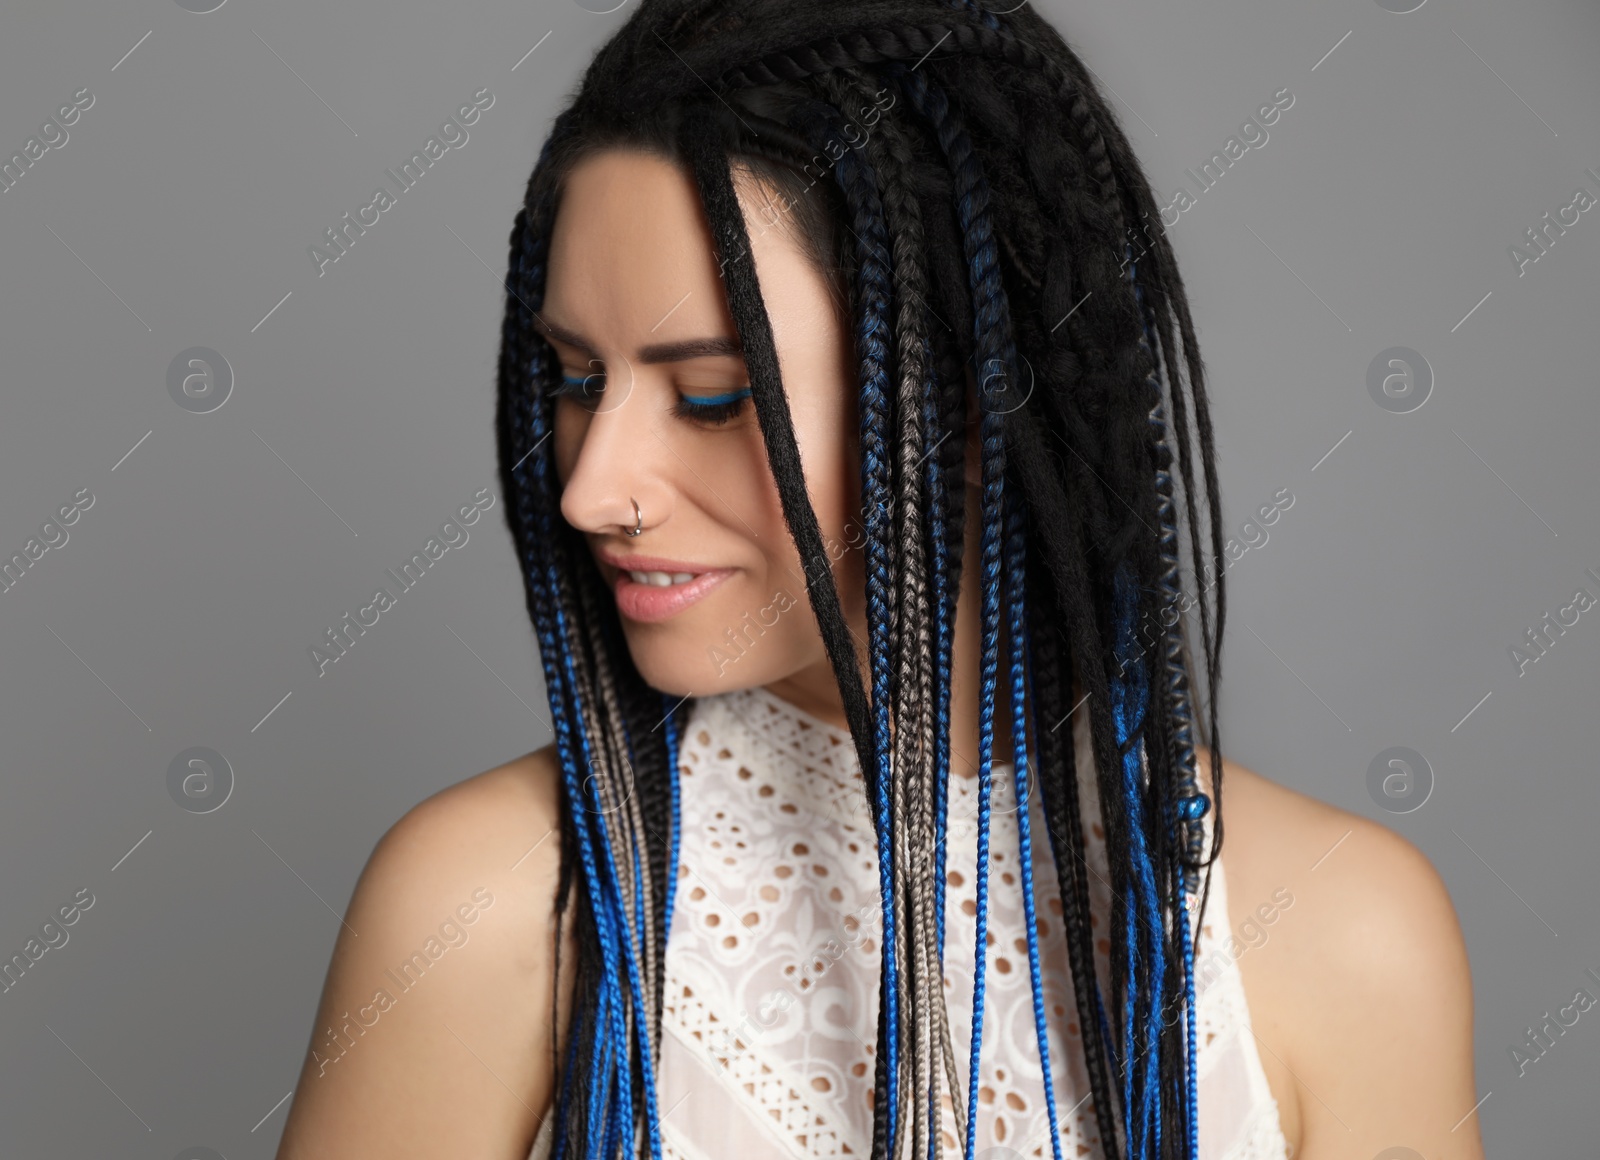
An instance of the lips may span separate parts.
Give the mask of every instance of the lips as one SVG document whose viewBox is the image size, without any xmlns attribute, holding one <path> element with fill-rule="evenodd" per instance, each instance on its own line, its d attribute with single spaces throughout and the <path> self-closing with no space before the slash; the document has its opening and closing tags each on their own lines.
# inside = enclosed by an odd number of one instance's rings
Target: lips
<svg viewBox="0 0 1600 1160">
<path fill-rule="evenodd" d="M 614 581 L 614 591 L 619 613 L 630 620 L 651 623 L 666 620 L 698 601 L 734 573 L 734 569 L 716 569 L 700 572 L 687 581 L 663 586 L 655 583 L 640 583 L 634 580 L 627 570 L 619 570 Z M 678 572 L 688 572 L 689 568 L 681 568 Z M 666 569 L 651 569 L 648 571 L 666 571 Z"/>
<path fill-rule="evenodd" d="M 626 618 L 638 622 L 658 622 L 669 618 L 698 601 L 733 573 L 735 569 L 709 567 L 703 564 L 669 558 L 630 554 L 613 556 L 601 552 L 600 560 L 616 571 L 612 582 L 619 612 Z M 636 581 L 630 573 L 651 574 L 647 583 Z M 664 585 L 659 583 L 663 576 L 680 581 Z"/>
<path fill-rule="evenodd" d="M 686 572 L 698 574 L 715 570 L 704 564 L 669 558 L 635 554 L 623 554 L 613 555 L 601 552 L 599 556 L 602 562 L 622 570 L 641 571 L 661 571 L 669 574 Z"/>
</svg>

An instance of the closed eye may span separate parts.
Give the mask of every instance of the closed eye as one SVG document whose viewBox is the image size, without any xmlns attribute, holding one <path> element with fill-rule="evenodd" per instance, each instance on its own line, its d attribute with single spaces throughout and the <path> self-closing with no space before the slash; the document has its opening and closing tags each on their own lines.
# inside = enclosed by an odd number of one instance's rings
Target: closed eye
<svg viewBox="0 0 1600 1160">
<path fill-rule="evenodd" d="M 571 397 L 586 409 L 592 410 L 598 403 L 604 392 L 605 376 L 604 372 L 598 371 L 583 375 L 563 374 L 561 382 L 550 393 L 554 398 Z"/>
<path fill-rule="evenodd" d="M 588 396 L 590 392 L 589 383 L 600 375 L 589 375 L 587 376 L 563 376 L 563 383 L 571 385 L 569 389 L 560 389 L 555 393 L 559 395 L 575 395 Z M 592 393 L 599 394 L 598 389 Z"/>
<path fill-rule="evenodd" d="M 748 386 L 717 395 L 681 395 L 673 411 L 678 417 L 723 424 L 736 417 L 742 412 L 745 400 L 751 397 L 752 389 Z"/>
<path fill-rule="evenodd" d="M 682 419 L 719 425 L 725 424 L 742 413 L 745 401 L 751 397 L 751 387 L 745 387 L 713 395 L 680 395 L 673 409 L 673 415 Z M 582 405 L 592 408 L 604 392 L 605 372 L 596 372 L 585 376 L 563 375 L 561 383 L 552 393 L 555 397 L 572 397 Z"/>
</svg>

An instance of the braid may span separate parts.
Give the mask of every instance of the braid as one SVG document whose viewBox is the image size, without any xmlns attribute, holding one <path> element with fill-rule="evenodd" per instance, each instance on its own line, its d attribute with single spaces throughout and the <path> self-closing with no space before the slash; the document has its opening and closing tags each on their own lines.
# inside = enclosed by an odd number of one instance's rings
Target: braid
<svg viewBox="0 0 1600 1160">
<path fill-rule="evenodd" d="M 1172 245 L 1161 232 L 1134 258 L 1127 241 L 1158 208 L 1133 152 L 1087 69 L 1054 28 L 1029 7 L 999 17 L 970 0 L 643 0 L 595 59 L 547 138 L 511 232 L 495 423 L 502 488 L 542 660 L 561 769 L 561 871 L 553 902 L 558 957 L 564 921 L 573 922 L 578 976 L 559 1060 L 554 1157 L 662 1153 L 656 1079 L 681 833 L 678 742 L 692 708 L 641 679 L 586 543 L 561 517 L 551 438 L 554 360 L 533 321 L 543 301 L 549 238 L 565 175 L 588 153 L 608 145 L 637 146 L 675 160 L 692 176 L 723 261 L 726 296 L 750 374 L 752 400 L 786 524 L 803 561 L 825 560 L 759 284 L 732 179 L 735 159 L 780 186 L 804 180 L 828 150 L 832 178 L 794 210 L 811 255 L 840 275 L 857 349 L 868 634 L 865 678 L 831 569 L 806 568 L 806 588 L 839 689 L 875 828 L 883 922 L 871 1154 L 940 1159 L 943 1086 L 967 1160 L 976 1150 L 985 990 L 994 723 L 1004 658 L 1034 1019 L 1056 1160 L 1066 1131 L 1055 1105 L 1032 878 L 1031 786 L 1037 786 L 1059 901 L 1100 1155 L 1116 1160 L 1198 1160 L 1193 949 L 1188 901 L 1222 842 L 1216 695 L 1224 608 L 1219 499 L 1202 363 Z M 976 931 L 968 1076 L 957 1068 L 943 983 L 953 637 L 965 555 L 968 374 L 977 382 L 980 626 Z M 1200 594 L 1217 824 L 1205 857 L 1183 628 L 1175 482 L 1181 482 L 1195 580 L 1202 574 L 1200 491 L 1203 487 L 1217 599 L 1215 628 Z M 1111 883 L 1108 915 L 1092 914 L 1075 745 L 1080 725 L 1089 743 Z M 1094 924 L 1111 942 L 1108 997 L 1096 971 Z M 856 113 L 885 92 L 896 99 L 855 139 Z M 1186 1017 L 1165 1026 L 1166 994 Z"/>
<path fill-rule="evenodd" d="M 902 1094 L 909 1091 L 900 1075 L 901 1005 L 908 988 L 904 984 L 906 907 L 896 870 L 906 860 L 904 782 L 905 765 L 890 758 L 890 661 L 897 626 L 891 572 L 894 567 L 892 459 L 887 447 L 893 398 L 887 390 L 891 357 L 888 343 L 891 264 L 883 205 L 869 172 L 852 151 L 845 151 L 833 170 L 852 216 L 859 267 L 856 344 L 860 358 L 860 427 L 862 470 L 862 505 L 866 527 L 866 584 L 875 753 L 879 756 L 870 784 L 878 848 L 879 872 L 885 919 L 880 1000 L 879 1048 L 875 1057 L 874 1154 L 882 1153 L 903 1119 Z M 821 126 L 831 132 L 836 114 L 830 107 L 822 115 Z M 844 93 L 841 81 L 832 86 Z"/>
<path fill-rule="evenodd" d="M 900 380 L 896 409 L 897 449 L 893 525 L 900 531 L 893 583 L 904 611 L 896 621 L 894 715 L 900 726 L 895 760 L 910 785 L 907 812 L 913 832 L 901 864 L 908 868 L 901 880 L 911 892 L 915 941 L 915 1090 L 927 1093 L 925 1108 L 919 1108 L 913 1144 L 918 1153 L 932 1155 L 939 1131 L 940 1066 L 944 1066 L 953 1092 L 959 1086 L 943 985 L 943 948 L 933 878 L 911 868 L 930 864 L 943 831 L 943 818 L 935 818 L 934 788 L 943 784 L 935 758 L 935 624 L 927 590 L 924 516 L 936 505 L 917 468 L 932 453 L 936 424 L 929 424 L 927 410 L 937 402 L 938 380 L 933 376 L 922 209 L 906 178 L 916 166 L 911 140 L 895 116 L 881 116 L 864 143 L 868 169 L 879 177 L 886 218 L 893 241 L 896 333 Z M 870 100 L 875 94 L 857 75 L 839 74 L 850 78 L 850 85 L 829 92 L 835 104 L 843 105 L 847 99 Z"/>
<path fill-rule="evenodd" d="M 924 484 L 928 495 L 933 586 L 936 605 L 936 648 L 933 678 L 934 749 L 932 826 L 935 834 L 934 919 L 938 961 L 943 964 L 945 947 L 945 899 L 948 799 L 951 662 L 956 600 L 962 573 L 965 504 L 963 439 L 946 437 L 964 431 L 966 424 L 965 378 L 953 348 L 953 332 L 936 331 L 931 335 L 938 380 L 924 406 L 928 439 L 939 433 L 925 454 Z M 940 1014 L 940 1047 L 952 1093 L 952 1106 L 958 1134 L 965 1139 L 966 1110 L 956 1097 L 959 1086 L 947 1011 Z M 926 220 L 931 229 L 945 226 L 944 216 L 936 214 Z M 941 251 L 930 235 L 930 259 Z M 970 327 L 968 312 L 956 315 Z M 929 1097 L 937 1103 L 936 1090 Z"/>
<path fill-rule="evenodd" d="M 1013 492 L 1006 495 L 1005 585 L 1011 649 L 1010 666 L 1013 736 L 1022 740 L 1016 747 L 1015 773 L 1018 808 L 1016 812 L 1019 836 L 1019 864 L 1031 870 L 1033 863 L 1030 813 L 1032 797 L 1028 790 L 1028 706 L 1036 703 L 1029 697 L 1031 646 L 1027 628 L 1023 500 Z M 1061 1160 L 1060 1131 L 1048 1045 L 1033 878 L 1030 871 L 1020 875 L 1023 898 L 1035 1024 L 1054 1158 Z"/>
<path fill-rule="evenodd" d="M 975 972 L 965 1148 L 969 1157 L 975 1149 L 980 1060 L 985 992 L 992 736 L 999 639 L 1000 506 L 1003 496 L 1005 457 L 1003 413 L 993 406 L 984 407 L 981 422 L 983 493 L 981 562 L 983 582 L 979 733 L 979 804 L 976 901 Z M 906 93 L 933 125 L 954 173 L 975 312 L 975 345 L 981 366 L 998 365 L 1005 384 L 1014 380 L 1008 313 L 995 262 L 995 249 L 987 213 L 988 187 L 972 155 L 965 133 L 953 118 L 942 93 L 912 71 L 898 77 Z"/>
</svg>

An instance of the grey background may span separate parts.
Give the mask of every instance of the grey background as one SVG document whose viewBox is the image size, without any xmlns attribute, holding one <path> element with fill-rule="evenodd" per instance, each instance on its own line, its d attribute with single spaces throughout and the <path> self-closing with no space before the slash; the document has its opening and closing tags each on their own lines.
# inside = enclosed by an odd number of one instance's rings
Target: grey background
<svg viewBox="0 0 1600 1160">
<path fill-rule="evenodd" d="M 8 5 L 0 38 L 0 156 L 13 153 L 84 86 L 95 102 L 1 199 L 0 557 L 17 552 L 83 487 L 95 503 L 0 601 L 6 806 L 0 816 L 0 957 L 14 954 L 82 887 L 97 901 L 0 1003 L 0 1155 L 168 1157 L 202 1144 L 234 1159 L 272 1156 L 302 1063 L 339 913 L 375 840 L 422 797 L 547 742 L 541 674 L 500 501 L 321 678 L 308 650 L 495 477 L 491 421 L 506 238 L 539 143 L 583 64 L 629 10 L 598 15 L 568 1 L 425 6 L 230 2 L 206 15 L 146 2 Z M 1600 970 L 1596 677 L 1600 677 L 1600 610 L 1589 611 L 1521 678 L 1508 648 L 1600 571 L 1595 495 L 1598 210 L 1589 212 L 1520 276 L 1507 248 L 1583 186 L 1599 196 L 1600 10 L 1592 2 L 1446 3 L 1398 15 L 1369 0 L 1291 7 L 1274 4 L 1040 0 L 1106 85 L 1154 185 L 1167 196 L 1284 86 L 1296 96 L 1275 127 L 1172 227 L 1210 372 L 1229 530 L 1286 487 L 1296 502 L 1231 569 L 1221 737 L 1230 756 L 1284 784 L 1390 825 L 1424 850 L 1448 882 L 1470 946 L 1476 992 L 1477 1083 L 1488 1153 L 1593 1156 L 1600 1011 L 1588 1014 L 1520 1077 L 1508 1049 Z M 482 87 L 494 107 L 322 277 L 307 249 Z M 193 345 L 220 351 L 237 379 L 225 406 L 200 415 L 177 406 L 165 383 L 174 356 Z M 196 745 L 222 753 L 236 780 L 222 808 L 190 814 L 167 792 L 168 765 Z M 1391 745 L 1423 754 L 1436 782 L 1421 809 L 1394 814 L 1367 791 L 1368 764 Z M 1436 379 L 1422 408 L 1392 414 L 1367 392 L 1368 365 L 1393 345 L 1420 352 Z"/>
</svg>

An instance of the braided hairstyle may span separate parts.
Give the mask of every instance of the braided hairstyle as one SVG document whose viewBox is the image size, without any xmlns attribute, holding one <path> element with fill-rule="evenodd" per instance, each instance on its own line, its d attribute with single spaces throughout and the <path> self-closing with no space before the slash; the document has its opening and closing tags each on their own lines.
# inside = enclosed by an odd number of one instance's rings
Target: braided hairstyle
<svg viewBox="0 0 1600 1160">
<path fill-rule="evenodd" d="M 680 833 L 678 749 L 690 704 L 647 686 L 631 662 L 615 607 L 582 537 L 562 519 L 550 438 L 559 362 L 535 326 L 562 177 L 593 150 L 622 145 L 669 158 L 692 174 L 710 223 L 783 516 L 804 561 L 825 559 L 732 176 L 736 163 L 777 187 L 819 266 L 840 278 L 858 357 L 870 691 L 829 568 L 806 568 L 807 592 L 835 672 L 873 816 L 883 909 L 872 1156 L 940 1158 L 940 1086 L 947 1083 L 966 1158 L 975 1154 L 983 1010 L 993 729 L 1002 654 L 1006 657 L 1018 802 L 1037 785 L 1059 889 L 1081 1037 L 1102 1155 L 1139 1160 L 1198 1157 L 1193 948 L 1187 900 L 1221 847 L 1220 808 L 1206 855 L 1194 733 L 1207 740 L 1219 808 L 1221 783 L 1215 701 L 1225 606 L 1215 461 L 1200 358 L 1180 276 L 1140 164 L 1077 54 L 1028 4 L 999 17 L 968 0 L 646 0 L 598 54 L 547 138 L 511 233 L 496 417 L 500 479 L 542 657 L 563 779 L 556 926 L 573 921 L 580 962 L 565 1047 L 559 1046 L 554 1156 L 662 1155 L 655 1077 Z M 952 640 L 963 556 L 965 426 L 976 406 L 981 447 L 981 617 L 976 968 L 968 1074 L 955 1061 L 942 982 Z M 1085 703 L 1111 884 L 1109 995 L 1097 976 L 1074 746 L 1055 727 Z M 1021 872 L 1035 1018 L 1056 1160 L 1061 1160 L 1030 871 Z M 1209 728 L 1193 720 L 1183 613 L 1199 602 Z M 1210 580 L 1196 599 L 1181 590 L 1172 462 L 1181 476 L 1193 576 Z M 1192 444 L 1198 445 L 1210 539 L 1203 563 Z M 1017 811 L 1022 861 L 1032 865 L 1027 807 Z"/>
</svg>

